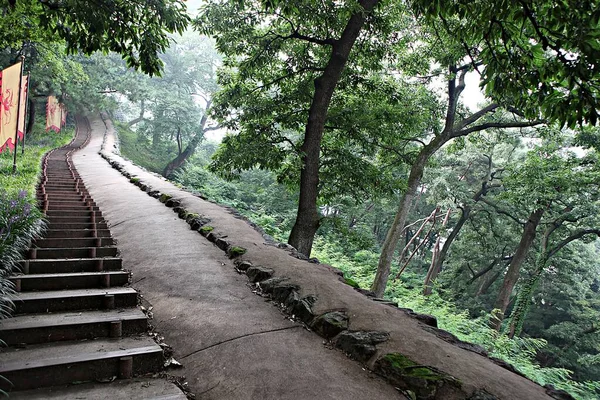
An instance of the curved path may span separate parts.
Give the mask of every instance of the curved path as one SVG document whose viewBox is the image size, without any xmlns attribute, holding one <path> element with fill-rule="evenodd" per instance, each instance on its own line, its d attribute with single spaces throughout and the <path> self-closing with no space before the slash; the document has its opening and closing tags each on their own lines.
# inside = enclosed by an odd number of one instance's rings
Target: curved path
<svg viewBox="0 0 600 400">
<path fill-rule="evenodd" d="M 133 185 L 98 155 L 105 133 L 105 126 L 99 118 L 91 118 L 92 136 L 88 145 L 72 158 L 91 195 L 102 210 L 120 250 L 124 268 L 132 270 L 134 278 L 132 286 L 142 294 L 152 309 L 156 329 L 174 349 L 174 357 L 185 366 L 176 373 L 184 374 L 192 391 L 201 399 L 405 399 L 398 391 L 336 350 L 324 346 L 322 339 L 299 324 L 291 321 L 275 307 L 249 289 L 246 276 L 236 273 L 231 262 L 222 251 L 203 238 L 168 208 Z"/>
</svg>

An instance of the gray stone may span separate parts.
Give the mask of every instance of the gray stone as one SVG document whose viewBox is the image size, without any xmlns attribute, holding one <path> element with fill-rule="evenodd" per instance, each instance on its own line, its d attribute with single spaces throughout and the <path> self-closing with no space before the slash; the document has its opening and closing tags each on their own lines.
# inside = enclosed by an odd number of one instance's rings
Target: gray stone
<svg viewBox="0 0 600 400">
<path fill-rule="evenodd" d="M 273 299 L 280 303 L 285 303 L 288 298 L 293 291 L 299 291 L 299 286 L 294 284 L 284 283 L 279 283 L 273 287 L 272 294 Z"/>
<path fill-rule="evenodd" d="M 269 294 L 273 293 L 274 288 L 283 282 L 287 280 L 288 280 L 288 278 L 280 277 L 274 277 L 265 280 L 259 283 L 259 285 L 263 293 Z M 250 267 L 252 266 L 250 263 Z"/>
<path fill-rule="evenodd" d="M 239 260 L 235 262 L 236 267 L 241 271 L 245 271 L 249 268 L 253 266 L 253 264 L 252 263 L 248 261 Z M 264 283 L 263 281 L 261 284 L 261 288 Z"/>
<path fill-rule="evenodd" d="M 216 240 L 214 242 L 216 246 L 220 249 L 224 251 L 228 251 L 227 250 L 230 245 L 227 241 L 221 238 L 216 238 Z"/>
<path fill-rule="evenodd" d="M 299 299 L 299 296 L 297 292 L 293 291 L 290 295 L 286 301 L 286 303 L 288 306 L 288 311 L 295 317 L 307 324 L 310 324 L 314 318 L 312 307 L 316 301 L 316 297 L 310 295 Z"/>
<path fill-rule="evenodd" d="M 374 371 L 383 377 L 395 386 L 404 390 L 409 390 L 414 393 L 417 399 L 430 400 L 446 398 L 465 398 L 460 382 L 451 376 L 432 367 L 418 364 L 407 357 L 399 353 L 390 353 L 378 359 L 374 365 Z M 441 391 L 443 395 L 437 395 Z"/>
<path fill-rule="evenodd" d="M 362 362 L 366 362 L 376 353 L 376 349 L 375 345 L 387 341 L 389 338 L 389 333 L 377 331 L 342 331 L 335 339 L 335 343 L 336 347 L 347 353 L 352 358 Z"/>
<path fill-rule="evenodd" d="M 165 201 L 165 205 L 168 207 L 179 207 L 181 203 L 180 202 L 179 200 L 175 200 L 175 199 L 170 198 Z"/>
<path fill-rule="evenodd" d="M 359 288 L 355 288 L 353 289 L 360 293 L 368 297 L 376 297 L 374 292 L 365 289 Z"/>
<path fill-rule="evenodd" d="M 413 309 L 407 308 L 398 308 L 403 311 L 410 316 L 416 319 L 426 325 L 430 326 L 434 328 L 438 328 L 437 319 L 433 316 L 426 314 L 417 313 L 412 310 Z M 458 340 L 455 336 L 454 339 Z"/>
<path fill-rule="evenodd" d="M 325 313 L 316 317 L 312 323 L 311 326 L 318 334 L 328 339 L 333 338 L 341 332 L 348 329 L 348 317 L 343 311 L 334 311 Z"/>
<path fill-rule="evenodd" d="M 198 217 L 194 218 L 190 221 L 190 226 L 192 230 L 197 230 L 201 228 L 203 226 L 210 222 L 210 219 L 206 218 Z"/>
<path fill-rule="evenodd" d="M 388 305 L 395 307 L 398 307 L 398 303 L 393 301 L 385 300 L 387 299 L 377 298 L 372 298 L 373 301 L 383 304 Z"/>
<path fill-rule="evenodd" d="M 423 329 L 432 333 L 449 343 L 461 348 L 481 355 L 487 357 L 488 355 L 487 351 L 481 346 L 476 344 L 466 342 L 459 339 L 456 336 L 449 332 L 432 326 L 422 326 Z M 500 360 L 497 361 L 501 362 L 497 364 L 516 373 L 519 373 L 513 367 Z M 501 363 L 506 364 L 506 366 L 499 364 Z"/>
<path fill-rule="evenodd" d="M 272 277 L 274 273 L 273 269 L 257 266 L 253 266 L 246 269 L 246 273 L 250 281 L 255 283 L 263 281 Z"/>
</svg>

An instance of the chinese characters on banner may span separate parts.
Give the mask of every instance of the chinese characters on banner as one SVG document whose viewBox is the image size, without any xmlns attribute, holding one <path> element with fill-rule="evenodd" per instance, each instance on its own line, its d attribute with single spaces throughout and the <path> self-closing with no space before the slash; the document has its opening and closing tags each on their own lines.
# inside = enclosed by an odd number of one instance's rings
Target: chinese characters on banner
<svg viewBox="0 0 600 400">
<path fill-rule="evenodd" d="M 17 134 L 19 139 L 23 141 L 25 133 L 26 107 L 27 105 L 28 87 L 29 75 L 23 75 L 21 83 L 20 100 L 20 108 L 18 125 Z"/>
<path fill-rule="evenodd" d="M 22 61 L 0 71 L 0 152 L 7 148 L 14 150 L 16 143 L 14 142 L 18 127 L 20 96 L 22 92 L 19 87 L 21 81 Z M 24 109 L 22 109 L 23 119 L 24 121 Z"/>
<path fill-rule="evenodd" d="M 62 106 L 58 103 L 58 99 L 54 96 L 49 96 L 48 98 L 46 110 L 46 131 L 53 130 L 56 132 L 59 132 L 62 124 L 61 107 Z"/>
</svg>

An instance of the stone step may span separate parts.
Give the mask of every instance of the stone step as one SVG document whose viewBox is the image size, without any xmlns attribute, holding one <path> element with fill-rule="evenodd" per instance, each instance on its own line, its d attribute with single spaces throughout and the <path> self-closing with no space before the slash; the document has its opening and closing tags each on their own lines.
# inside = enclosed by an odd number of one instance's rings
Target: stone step
<svg viewBox="0 0 600 400">
<path fill-rule="evenodd" d="M 14 283 L 20 292 L 37 291 L 64 290 L 67 289 L 81 289 L 104 288 L 124 286 L 129 283 L 130 272 L 125 271 L 104 271 L 100 272 L 81 272 L 42 274 L 13 275 L 8 278 Z"/>
<path fill-rule="evenodd" d="M 112 270 L 118 270 L 122 269 L 122 259 L 114 257 L 97 257 L 93 258 L 75 258 L 53 259 L 39 259 L 19 260 L 18 265 L 25 274 L 43 274 L 58 273 L 81 272 L 96 272 Z"/>
<path fill-rule="evenodd" d="M 108 229 L 108 225 L 104 222 L 93 224 L 90 222 L 83 222 L 83 223 L 63 221 L 64 222 L 53 222 L 48 225 L 50 229 L 64 230 L 75 229 L 75 230 L 82 229 L 90 229 L 94 228 L 99 229 Z"/>
<path fill-rule="evenodd" d="M 49 196 L 49 199 L 52 196 L 59 198 L 72 198 L 77 196 L 81 197 L 86 194 L 89 198 L 89 193 L 84 189 L 79 188 L 79 191 L 71 190 L 73 191 L 63 190 L 45 190 L 45 194 Z M 36 193 L 38 198 L 43 198 L 44 194 L 44 190 L 43 192 L 40 188 Z"/>
<path fill-rule="evenodd" d="M 146 332 L 148 327 L 146 315 L 139 308 L 131 308 L 106 311 L 69 312 L 63 313 L 28 314 L 4 320 L 0 326 L 0 340 L 10 346 L 21 344 L 35 344 L 59 341 L 90 339 L 105 337 L 116 337 L 129 336 Z"/>
<path fill-rule="evenodd" d="M 96 206 L 86 205 L 83 201 L 78 204 L 61 205 L 56 203 L 52 201 L 48 201 L 48 210 L 58 210 L 81 211 L 99 211 L 99 208 Z M 41 204 L 41 208 L 43 207 L 44 203 L 42 200 Z"/>
<path fill-rule="evenodd" d="M 52 238 L 50 239 L 35 239 L 33 244 L 37 247 L 46 248 L 70 248 L 93 247 L 97 247 L 112 246 L 116 244 L 113 238 Z"/>
<path fill-rule="evenodd" d="M 33 259 L 48 259 L 71 258 L 103 257 L 115 257 L 118 252 L 117 247 L 113 246 L 107 247 L 93 247 L 71 248 L 42 248 L 30 249 L 28 258 Z M 35 252 L 35 256 L 32 252 L 33 249 Z"/>
<path fill-rule="evenodd" d="M 49 205 L 60 206 L 62 207 L 67 206 L 82 206 L 82 205 L 95 207 L 97 206 L 94 201 L 89 200 L 86 202 L 80 199 L 69 201 L 70 200 L 50 199 L 48 201 Z"/>
<path fill-rule="evenodd" d="M 81 224 L 82 223 L 92 223 L 91 217 L 68 217 L 52 216 L 48 216 L 47 219 L 50 224 L 77 223 Z M 96 224 L 105 222 L 103 218 L 96 218 L 95 220 Z"/>
<path fill-rule="evenodd" d="M 86 383 L 74 385 L 16 392 L 10 392 L 10 400 L 74 400 L 78 399 L 93 400 L 187 400 L 185 394 L 176 386 L 165 379 L 140 377 L 127 380 L 119 380 L 109 383 Z"/>
<path fill-rule="evenodd" d="M 76 210 L 48 210 L 46 213 L 47 216 L 70 217 L 84 217 L 92 215 L 94 212 L 97 219 L 103 215 L 100 211 Z"/>
<path fill-rule="evenodd" d="M 122 288 L 93 289 L 80 289 L 53 291 L 27 292 L 17 293 L 8 297 L 14 302 L 14 314 L 35 313 L 54 312 L 80 310 L 107 309 L 134 307 L 137 305 L 137 292 L 131 288 Z"/>
<path fill-rule="evenodd" d="M 51 229 L 46 230 L 44 236 L 47 238 L 75 238 L 98 237 L 109 237 L 112 235 L 108 229 L 98 229 L 100 228 L 92 229 L 54 229 L 53 225 L 50 226 Z"/>
<path fill-rule="evenodd" d="M 2 352 L 2 362 L 0 366 L 0 375 L 4 376 L 13 386 L 0 379 L 0 389 L 7 391 L 13 391 L 68 384 L 75 382 L 106 380 L 116 377 L 129 377 L 128 374 L 139 375 L 157 371 L 161 369 L 163 361 L 162 349 L 151 338 L 141 336 L 117 339 L 104 339 L 42 344 L 29 346 L 25 349 L 9 348 Z"/>
</svg>

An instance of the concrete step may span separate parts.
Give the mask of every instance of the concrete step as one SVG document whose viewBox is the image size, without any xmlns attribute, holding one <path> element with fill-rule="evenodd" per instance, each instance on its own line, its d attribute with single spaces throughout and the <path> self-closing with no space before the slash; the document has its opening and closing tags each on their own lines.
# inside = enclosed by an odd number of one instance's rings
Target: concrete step
<svg viewBox="0 0 600 400">
<path fill-rule="evenodd" d="M 39 259 L 21 260 L 17 263 L 25 274 L 45 274 L 58 273 L 81 272 L 96 272 L 112 270 L 118 270 L 122 269 L 122 259 L 114 257 L 98 257 L 94 258 L 77 258 L 55 259 Z"/>
<path fill-rule="evenodd" d="M 105 337 L 115 337 L 129 336 L 146 332 L 148 327 L 148 322 L 145 314 L 139 308 L 131 308 L 106 311 L 97 311 L 39 314 L 29 314 L 6 319 L 0 325 L 0 339 L 10 346 L 21 344 L 35 344 L 59 341 L 90 339 Z"/>
<path fill-rule="evenodd" d="M 2 352 L 2 362 L 0 366 L 0 374 L 12 383 L 12 387 L 0 379 L 0 389 L 7 391 L 25 390 L 29 389 L 68 384 L 74 382 L 105 380 L 115 377 L 125 377 L 130 374 L 139 375 L 160 370 L 163 362 L 162 349 L 151 339 L 145 336 L 116 339 L 109 339 L 89 340 L 73 342 L 49 343 L 29 346 L 25 349 L 9 348 Z"/>
<path fill-rule="evenodd" d="M 51 225 L 53 224 L 74 223 L 79 223 L 77 224 L 86 223 L 92 223 L 92 220 L 90 216 L 86 217 L 71 217 L 51 216 L 47 216 L 46 218 Z M 94 223 L 103 223 L 105 222 L 103 218 L 96 218 Z"/>
<path fill-rule="evenodd" d="M 49 225 L 51 229 L 45 230 L 45 238 L 74 238 L 81 237 L 79 238 L 92 237 L 110 237 L 111 235 L 109 229 L 100 229 L 98 228 L 94 230 L 92 229 L 55 229 L 53 225 Z"/>
<path fill-rule="evenodd" d="M 56 312 L 78 310 L 107 309 L 135 307 L 137 304 L 137 292 L 131 288 L 119 288 L 93 289 L 80 289 L 53 291 L 27 292 L 18 293 L 9 297 L 14 303 L 14 314 Z"/>
<path fill-rule="evenodd" d="M 70 217 L 83 217 L 90 216 L 94 212 L 97 218 L 102 216 L 101 211 L 75 210 L 48 210 L 46 213 L 47 216 Z"/>
<path fill-rule="evenodd" d="M 56 387 L 10 393 L 10 400 L 129 400 L 186 400 L 185 394 L 176 386 L 164 379 L 145 378 L 141 377 L 128 380 L 119 380 L 109 383 L 87 383 L 60 387 Z"/>
<path fill-rule="evenodd" d="M 83 223 L 71 222 L 65 221 L 63 222 L 54 222 L 49 225 L 49 229 L 56 229 L 60 230 L 69 229 L 90 229 L 94 228 L 99 229 L 109 229 L 105 222 L 93 224 L 91 222 Z"/>
<path fill-rule="evenodd" d="M 117 247 L 113 246 L 107 247 L 93 247 L 71 248 L 43 248 L 29 249 L 28 258 L 33 259 L 47 259 L 70 258 L 104 257 L 115 257 L 118 252 Z M 35 255 L 31 252 L 35 249 Z"/>
<path fill-rule="evenodd" d="M 86 205 L 83 201 L 78 204 L 60 205 L 52 201 L 48 201 L 48 210 L 57 210 L 80 211 L 99 211 L 99 208 L 96 206 Z M 41 207 L 43 207 L 43 203 L 42 201 Z"/>
<path fill-rule="evenodd" d="M 93 247 L 97 247 L 112 246 L 116 244 L 113 238 L 54 238 L 52 239 L 34 239 L 34 245 L 38 247 L 45 248 L 70 248 Z"/>
<path fill-rule="evenodd" d="M 124 286 L 129 283 L 130 272 L 125 271 L 105 271 L 101 272 L 82 272 L 43 274 L 11 275 L 8 279 L 16 285 L 20 292 L 37 291 L 64 290 L 67 289 L 81 289 L 104 288 Z"/>
<path fill-rule="evenodd" d="M 97 205 L 92 201 L 88 200 L 87 202 L 83 202 L 81 199 L 73 200 L 72 200 L 71 200 L 49 199 L 49 205 L 56 206 L 74 206 L 76 207 L 84 205 L 85 206 L 89 206 L 96 207 Z"/>
<path fill-rule="evenodd" d="M 66 198 L 64 199 L 71 198 L 77 196 L 87 195 L 89 198 L 89 193 L 84 189 L 80 188 L 79 191 L 74 190 L 68 191 L 70 190 L 45 190 L 45 194 L 49 196 L 49 199 L 52 196 L 59 198 Z M 40 188 L 36 193 L 38 199 L 43 198 L 44 192 Z"/>
</svg>

